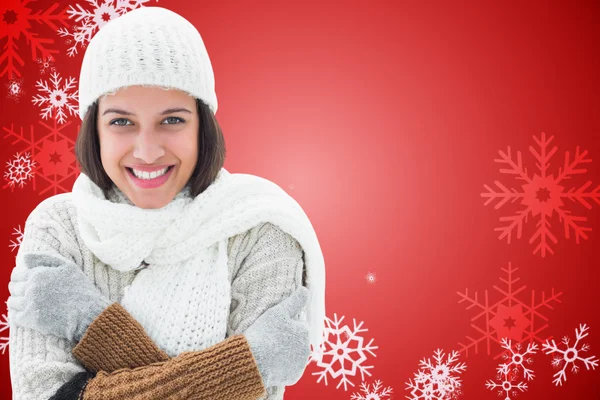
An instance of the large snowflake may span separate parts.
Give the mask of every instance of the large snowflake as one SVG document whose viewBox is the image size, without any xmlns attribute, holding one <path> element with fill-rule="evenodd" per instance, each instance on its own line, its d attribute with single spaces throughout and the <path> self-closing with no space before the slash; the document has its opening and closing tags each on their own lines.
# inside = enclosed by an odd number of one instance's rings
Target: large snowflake
<svg viewBox="0 0 600 400">
<path fill-rule="evenodd" d="M 79 25 L 75 25 L 73 33 L 66 29 L 59 29 L 58 32 L 61 36 L 72 38 L 73 45 L 68 49 L 68 55 L 72 57 L 78 52 L 77 46 L 83 47 L 90 41 L 94 34 L 111 20 L 142 6 L 151 0 L 105 0 L 102 4 L 97 0 L 87 0 L 87 3 L 91 6 L 88 10 L 77 3 L 76 7 L 70 6 L 67 12 L 70 18 L 74 18 Z"/>
<path fill-rule="evenodd" d="M 391 387 L 387 387 L 384 389 L 381 388 L 382 384 L 381 380 L 376 380 L 371 390 L 369 387 L 371 385 L 368 385 L 364 382 L 361 383 L 361 389 L 363 393 L 355 393 L 351 396 L 351 400 L 379 400 L 384 399 L 389 397 L 393 391 Z"/>
<path fill-rule="evenodd" d="M 17 153 L 12 160 L 8 161 L 4 176 L 4 177 L 11 189 L 17 186 L 23 188 L 26 182 L 32 179 L 34 175 L 34 169 L 36 165 L 35 161 L 31 160 L 31 156 L 27 153 L 23 155 Z"/>
<path fill-rule="evenodd" d="M 563 292 L 555 293 L 554 287 L 548 297 L 543 291 L 540 300 L 536 300 L 535 291 L 531 290 L 529 297 L 520 294 L 526 290 L 525 284 L 516 288 L 516 284 L 520 279 L 513 275 L 519 268 L 513 268 L 509 261 L 507 269 L 501 268 L 506 274 L 507 278 L 500 278 L 501 282 L 505 284 L 505 288 L 494 285 L 494 289 L 500 296 L 492 301 L 487 289 L 481 298 L 476 291 L 474 296 L 470 296 L 467 288 L 464 293 L 457 292 L 461 299 L 458 303 L 467 302 L 467 310 L 474 308 L 477 312 L 471 319 L 471 326 L 478 333 L 477 337 L 466 336 L 470 343 L 464 344 L 460 343 L 462 352 L 468 353 L 472 347 L 478 353 L 478 347 L 481 342 L 486 342 L 487 348 L 487 355 L 491 355 L 491 346 L 493 342 L 500 344 L 503 338 L 511 339 L 519 343 L 536 341 L 541 342 L 551 337 L 541 338 L 540 333 L 548 327 L 548 318 L 542 313 L 543 309 L 553 309 L 552 302 L 560 303 L 559 298 Z M 494 358 L 500 357 L 504 352 L 499 352 Z"/>
<path fill-rule="evenodd" d="M 0 43 L 4 43 L 0 55 L 0 78 L 6 75 L 11 79 L 16 76 L 21 76 L 18 65 L 23 67 L 25 63 L 19 52 L 25 53 L 27 50 L 20 50 L 18 43 L 23 36 L 29 46 L 29 53 L 32 61 L 37 61 L 38 53 L 43 57 L 48 57 L 54 54 L 58 54 L 58 50 L 50 47 L 55 43 L 52 39 L 41 37 L 39 32 L 33 32 L 32 26 L 45 25 L 55 31 L 59 29 L 58 24 L 68 27 L 66 9 L 59 13 L 53 13 L 60 5 L 56 3 L 50 5 L 46 11 L 34 10 L 26 6 L 30 3 L 34 4 L 36 0 L 3 0 L 0 4 L 0 20 L 2 20 L 2 29 L 0 29 Z"/>
<path fill-rule="evenodd" d="M 354 325 L 353 329 L 346 325 L 342 325 L 343 315 L 339 320 L 335 313 L 333 321 L 326 316 L 326 326 L 324 332 L 324 342 L 319 349 L 313 349 L 311 354 L 310 361 L 315 361 L 317 365 L 322 371 L 313 373 L 312 375 L 319 375 L 317 383 L 324 379 L 326 385 L 328 385 L 327 377 L 329 376 L 334 379 L 340 379 L 336 389 L 344 383 L 344 390 L 347 390 L 347 384 L 354 386 L 349 377 L 356 376 L 357 372 L 361 372 L 361 380 L 364 381 L 366 374 L 370 376 L 371 374 L 368 370 L 374 367 L 365 365 L 368 358 L 368 353 L 375 356 L 374 350 L 379 347 L 372 345 L 373 339 L 367 344 L 361 333 L 369 330 L 367 329 L 361 329 L 363 322 L 357 325 L 355 319 L 353 319 Z"/>
<path fill-rule="evenodd" d="M 74 141 L 68 131 L 74 128 L 75 132 L 79 130 L 79 126 L 72 128 L 70 121 L 58 127 L 56 120 L 52 120 L 52 126 L 40 120 L 38 124 L 46 131 L 42 133 L 36 132 L 36 126 L 32 125 L 26 130 L 22 128 L 17 131 L 11 123 L 10 128 L 2 127 L 4 134 L 4 139 L 13 139 L 11 144 L 22 148 L 22 151 L 29 153 L 36 163 L 32 179 L 33 190 L 41 194 L 49 192 L 56 194 L 70 191 L 75 179 L 79 172 L 74 152 Z M 7 183 L 2 189 L 7 189 L 11 185 Z"/>
<path fill-rule="evenodd" d="M 65 124 L 67 117 L 65 111 L 68 111 L 70 116 L 77 115 L 77 107 L 74 103 L 78 101 L 78 91 L 76 88 L 76 80 L 72 77 L 65 80 L 61 87 L 62 78 L 57 72 L 53 72 L 50 81 L 52 86 L 51 88 L 47 81 L 39 80 L 36 84 L 36 86 L 42 94 L 35 95 L 32 100 L 33 104 L 43 107 L 41 114 L 42 119 L 47 119 L 52 116 L 54 110 L 55 112 L 55 120 L 60 124 Z"/>
<path fill-rule="evenodd" d="M 565 238 L 569 239 L 572 231 L 577 244 L 581 238 L 586 239 L 591 228 L 586 225 L 587 217 L 579 215 L 574 215 L 571 209 L 576 202 L 591 210 L 593 202 L 600 204 L 600 185 L 591 191 L 592 182 L 588 180 L 579 187 L 572 186 L 566 191 L 565 186 L 567 181 L 577 175 L 584 174 L 588 171 L 582 165 L 593 161 L 587 155 L 588 151 L 581 151 L 577 146 L 573 159 L 567 150 L 565 153 L 563 166 L 558 168 L 554 173 L 549 173 L 551 157 L 558 151 L 556 146 L 548 148 L 554 136 L 547 138 L 545 133 L 541 133 L 540 139 L 534 136 L 537 147 L 530 146 L 529 149 L 535 160 L 538 173 L 531 176 L 523 165 L 521 152 L 517 152 L 516 160 L 513 159 L 510 146 L 506 152 L 499 151 L 500 158 L 493 161 L 506 166 L 500 169 L 501 174 L 512 175 L 515 180 L 523 182 L 518 189 L 508 188 L 498 180 L 494 182 L 498 189 L 484 185 L 486 192 L 480 195 L 486 199 L 485 206 L 497 199 L 495 209 L 499 209 L 509 201 L 513 203 L 518 200 L 523 207 L 511 216 L 500 217 L 500 221 L 507 224 L 495 230 L 500 232 L 499 239 L 506 238 L 509 245 L 514 231 L 516 231 L 517 239 L 521 238 L 523 227 L 529 216 L 537 220 L 535 232 L 530 238 L 529 243 L 537 243 L 532 254 L 540 253 L 543 258 L 547 252 L 554 253 L 550 242 L 557 244 L 557 239 L 551 228 L 551 219 L 555 213 L 563 226 Z"/>
<path fill-rule="evenodd" d="M 466 364 L 463 362 L 458 363 L 459 352 L 453 351 L 446 356 L 443 350 L 439 349 L 434 352 L 434 357 L 435 363 L 432 363 L 431 359 L 424 359 L 420 361 L 420 368 L 418 372 L 414 374 L 414 380 L 408 380 L 406 390 L 410 390 L 411 397 L 405 396 L 411 400 L 446 400 L 459 398 L 460 393 L 461 381 L 458 376 L 466 370 Z"/>
<path fill-rule="evenodd" d="M 556 386 L 560 386 L 567 380 L 566 371 L 568 366 L 572 365 L 571 370 L 574 374 L 580 370 L 577 361 L 583 362 L 587 370 L 594 369 L 598 364 L 598 360 L 595 355 L 584 358 L 581 354 L 589 350 L 590 346 L 587 344 L 583 344 L 579 347 L 579 342 L 583 339 L 588 336 L 588 328 L 586 324 L 580 324 L 579 329 L 575 329 L 576 336 L 576 340 L 572 347 L 569 344 L 570 340 L 567 336 L 563 337 L 562 342 L 566 348 L 563 350 L 557 346 L 554 340 L 550 341 L 548 340 L 543 345 L 543 350 L 548 354 L 557 354 L 552 363 L 553 366 L 560 369 L 554 376 L 553 382 Z"/>
</svg>

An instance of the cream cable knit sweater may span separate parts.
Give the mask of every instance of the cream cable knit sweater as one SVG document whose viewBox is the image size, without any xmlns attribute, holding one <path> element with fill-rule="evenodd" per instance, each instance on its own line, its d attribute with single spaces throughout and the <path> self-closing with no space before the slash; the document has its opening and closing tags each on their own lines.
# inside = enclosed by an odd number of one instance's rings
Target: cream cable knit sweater
<svg viewBox="0 0 600 400">
<path fill-rule="evenodd" d="M 288 296 L 303 283 L 304 262 L 302 248 L 295 239 L 272 223 L 261 223 L 247 231 L 229 238 L 227 247 L 228 261 L 228 274 L 231 285 L 232 302 L 228 319 L 227 337 L 244 332 L 263 312 Z M 129 286 L 139 271 L 119 272 L 103 263 L 84 245 L 77 227 L 76 210 L 72 202 L 72 193 L 63 193 L 44 200 L 30 215 L 27 220 L 19 252 L 36 251 L 55 251 L 75 262 L 107 297 L 114 301 L 122 301 L 125 287 Z M 52 336 L 48 336 L 20 327 L 13 327 L 10 331 L 9 351 L 11 379 L 14 400 L 30 400 L 47 399 L 64 383 L 83 368 L 70 352 L 76 343 Z M 264 399 L 283 399 L 284 387 L 267 388 L 267 394 Z"/>
</svg>

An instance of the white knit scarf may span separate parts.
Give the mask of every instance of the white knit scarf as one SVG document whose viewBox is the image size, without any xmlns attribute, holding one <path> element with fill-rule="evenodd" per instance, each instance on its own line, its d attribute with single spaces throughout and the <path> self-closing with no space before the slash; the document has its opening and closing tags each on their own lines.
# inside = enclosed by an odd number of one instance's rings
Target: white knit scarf
<svg viewBox="0 0 600 400">
<path fill-rule="evenodd" d="M 73 187 L 73 198 L 77 211 L 79 230 L 84 243 L 102 262 L 119 271 L 137 270 L 143 261 L 151 266 L 138 273 L 122 300 L 131 308 L 126 307 L 144 327 L 151 338 L 171 356 L 187 350 L 201 350 L 193 346 L 207 347 L 224 339 L 230 296 L 227 274 L 227 239 L 246 231 L 263 222 L 271 222 L 295 238 L 303 248 L 309 294 L 307 309 L 307 317 L 310 327 L 310 341 L 316 351 L 323 342 L 325 315 L 325 271 L 323 255 L 315 232 L 310 221 L 298 203 L 276 184 L 266 179 L 248 174 L 230 173 L 223 167 L 214 182 L 204 191 L 194 198 L 189 195 L 189 188 L 185 188 L 167 205 L 159 209 L 143 209 L 135 206 L 129 201 L 116 203 L 106 199 L 101 189 L 84 174 L 80 174 Z M 206 302 L 217 311 L 206 310 L 206 316 L 214 321 L 200 321 L 200 325 L 190 324 L 190 319 L 204 317 L 200 315 L 180 315 L 178 320 L 168 315 L 157 315 L 152 303 L 152 296 L 161 293 L 160 302 Z M 195 329 L 208 323 L 218 325 L 212 337 L 202 339 L 202 344 L 175 345 L 180 337 L 197 335 Z M 181 288 L 194 279 L 193 292 L 186 293 Z M 172 332 L 174 323 L 191 326 L 179 327 L 179 332 Z M 200 285 L 206 293 L 198 293 Z"/>
</svg>

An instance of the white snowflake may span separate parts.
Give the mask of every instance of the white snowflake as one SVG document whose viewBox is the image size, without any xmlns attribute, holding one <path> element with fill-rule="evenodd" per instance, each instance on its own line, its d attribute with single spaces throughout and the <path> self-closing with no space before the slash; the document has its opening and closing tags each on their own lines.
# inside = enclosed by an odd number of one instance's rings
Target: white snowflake
<svg viewBox="0 0 600 400">
<path fill-rule="evenodd" d="M 41 74 L 44 75 L 48 72 L 56 72 L 56 69 L 54 63 L 54 58 L 50 55 L 44 58 L 38 58 L 37 61 L 39 68 Z"/>
<path fill-rule="evenodd" d="M 361 383 L 361 390 L 365 393 L 354 393 L 351 397 L 352 400 L 382 400 L 380 399 L 388 398 L 393 391 L 391 387 L 388 387 L 382 390 L 380 385 L 382 384 L 381 380 L 376 380 L 371 390 L 368 385 L 364 382 Z"/>
<path fill-rule="evenodd" d="M 16 77 L 9 80 L 4 84 L 5 88 L 8 98 L 16 103 L 19 103 L 24 91 L 23 78 Z"/>
<path fill-rule="evenodd" d="M 0 336 L 0 351 L 4 354 L 7 347 L 8 347 L 9 341 L 9 336 Z M 8 319 L 6 314 L 3 314 L 1 319 L 0 320 L 0 333 L 4 331 L 9 329 Z"/>
<path fill-rule="evenodd" d="M 74 18 L 79 25 L 75 25 L 73 33 L 62 27 L 57 31 L 60 36 L 73 38 L 68 43 L 75 43 L 68 49 L 68 56 L 73 57 L 77 52 L 77 46 L 85 46 L 91 39 L 96 31 L 99 30 L 111 20 L 142 6 L 151 0 L 107 0 L 100 4 L 98 0 L 87 0 L 87 4 L 91 5 L 91 9 L 86 9 L 77 3 L 76 8 L 71 5 L 67 11 L 69 18 Z"/>
<path fill-rule="evenodd" d="M 8 246 L 11 248 L 11 252 L 19 248 L 21 244 L 23 237 L 23 233 L 19 224 L 18 228 L 14 228 L 14 232 L 11 234 L 17 238 L 15 239 L 10 241 L 10 245 Z"/>
<path fill-rule="evenodd" d="M 486 387 L 491 390 L 498 390 L 498 395 L 500 396 L 505 395 L 504 400 L 511 400 L 517 395 L 518 391 L 524 392 L 528 388 L 527 383 L 522 381 L 516 382 L 517 378 L 515 374 L 511 371 L 508 365 L 504 364 L 499 367 L 497 377 L 499 382 L 488 380 L 486 383 Z"/>
<path fill-rule="evenodd" d="M 522 348 L 522 344 L 518 343 L 515 345 L 516 351 L 512 348 L 512 341 L 506 338 L 502 338 L 502 347 L 510 351 L 511 355 L 509 357 L 506 353 L 502 356 L 506 361 L 510 358 L 509 362 L 501 364 L 499 370 L 505 367 L 511 372 L 516 375 L 521 371 L 523 372 L 523 376 L 529 380 L 534 379 L 534 373 L 532 369 L 526 367 L 524 363 L 533 364 L 533 359 L 530 355 L 535 354 L 538 349 L 538 345 L 535 343 L 528 344 L 526 351 L 522 353 L 520 352 Z"/>
<path fill-rule="evenodd" d="M 376 274 L 372 272 L 368 272 L 364 279 L 366 279 L 368 283 L 374 284 L 377 280 Z"/>
<path fill-rule="evenodd" d="M 60 87 L 62 79 L 58 73 L 54 72 L 50 80 L 54 88 L 50 88 L 47 81 L 45 82 L 41 80 L 36 83 L 36 87 L 38 87 L 40 92 L 44 93 L 33 97 L 32 102 L 36 105 L 45 106 L 42 111 L 41 115 L 43 119 L 47 119 L 48 117 L 52 117 L 52 111 L 56 110 L 55 118 L 59 124 L 64 124 L 66 120 L 65 108 L 71 116 L 77 114 L 77 107 L 68 100 L 78 101 L 78 91 L 76 88 L 76 80 L 72 77 L 64 80 L 64 85 Z"/>
<path fill-rule="evenodd" d="M 4 174 L 4 177 L 10 187 L 13 188 L 18 185 L 21 189 L 25 185 L 26 181 L 32 178 L 34 173 L 34 169 L 36 165 L 36 162 L 32 160 L 29 154 L 21 155 L 17 153 L 12 160 L 7 162 L 7 169 Z"/>
<path fill-rule="evenodd" d="M 432 400 L 437 400 L 456 399 L 460 394 L 461 381 L 457 376 L 466 370 L 466 364 L 462 362 L 457 364 L 459 353 L 455 351 L 447 355 L 446 361 L 444 359 L 446 356 L 443 350 L 439 349 L 434 352 L 435 365 L 430 359 L 424 359 L 420 361 L 420 370 L 415 374 L 414 381 L 410 380 L 406 383 L 407 387 L 406 390 L 410 390 L 411 397 L 405 396 L 411 400 L 417 400 L 421 399 Z"/>
<path fill-rule="evenodd" d="M 377 346 L 372 346 L 373 339 L 365 345 L 365 340 L 359 333 L 368 331 L 368 329 L 361 329 L 363 322 L 357 325 L 354 318 L 354 329 L 351 329 L 346 325 L 341 326 L 344 317 L 338 320 L 336 313 L 333 321 L 326 317 L 326 326 L 324 332 L 324 342 L 319 349 L 313 349 L 310 360 L 308 361 L 316 361 L 318 367 L 324 368 L 321 372 L 312 373 L 312 375 L 319 375 L 317 382 L 318 384 L 324 378 L 326 386 L 328 384 L 327 377 L 328 375 L 335 379 L 341 378 L 336 388 L 340 387 L 343 382 L 345 391 L 348 384 L 355 386 L 348 378 L 355 375 L 359 371 L 364 382 L 364 374 L 371 375 L 368 370 L 374 367 L 364 365 L 368 358 L 367 352 L 374 356 L 373 350 L 377 349 Z"/>
<path fill-rule="evenodd" d="M 562 369 L 555 374 L 553 382 L 557 387 L 567 380 L 566 373 L 567 367 L 572 363 L 571 372 L 576 373 L 580 370 L 576 362 L 579 361 L 583 362 L 587 370 L 594 369 L 598 364 L 598 360 L 594 355 L 586 358 L 581 357 L 580 354 L 589 350 L 591 346 L 584 344 L 578 347 L 580 340 L 588 336 L 588 328 L 586 324 L 580 324 L 579 329 L 575 328 L 576 340 L 573 346 L 569 346 L 570 339 L 567 336 L 563 337 L 562 342 L 566 348 L 565 350 L 560 350 L 553 339 L 551 342 L 547 340 L 543 347 L 547 354 L 557 353 L 557 356 L 553 359 L 552 364 L 555 368 L 560 368 L 562 364 Z"/>
</svg>

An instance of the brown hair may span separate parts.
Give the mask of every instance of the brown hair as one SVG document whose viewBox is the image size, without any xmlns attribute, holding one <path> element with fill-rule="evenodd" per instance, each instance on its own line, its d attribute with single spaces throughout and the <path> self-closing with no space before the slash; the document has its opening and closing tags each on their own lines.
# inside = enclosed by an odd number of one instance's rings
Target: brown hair
<svg viewBox="0 0 600 400">
<path fill-rule="evenodd" d="M 199 118 L 198 147 L 198 159 L 188 183 L 191 195 L 195 197 L 213 183 L 224 164 L 226 153 L 226 149 L 224 137 L 218 122 L 207 104 L 196 98 L 196 107 Z M 93 182 L 101 188 L 107 198 L 109 191 L 113 188 L 114 184 L 103 168 L 101 161 L 99 137 L 97 127 L 98 99 L 89 108 L 85 116 L 75 143 L 75 153 L 81 172 L 88 176 Z"/>
</svg>

